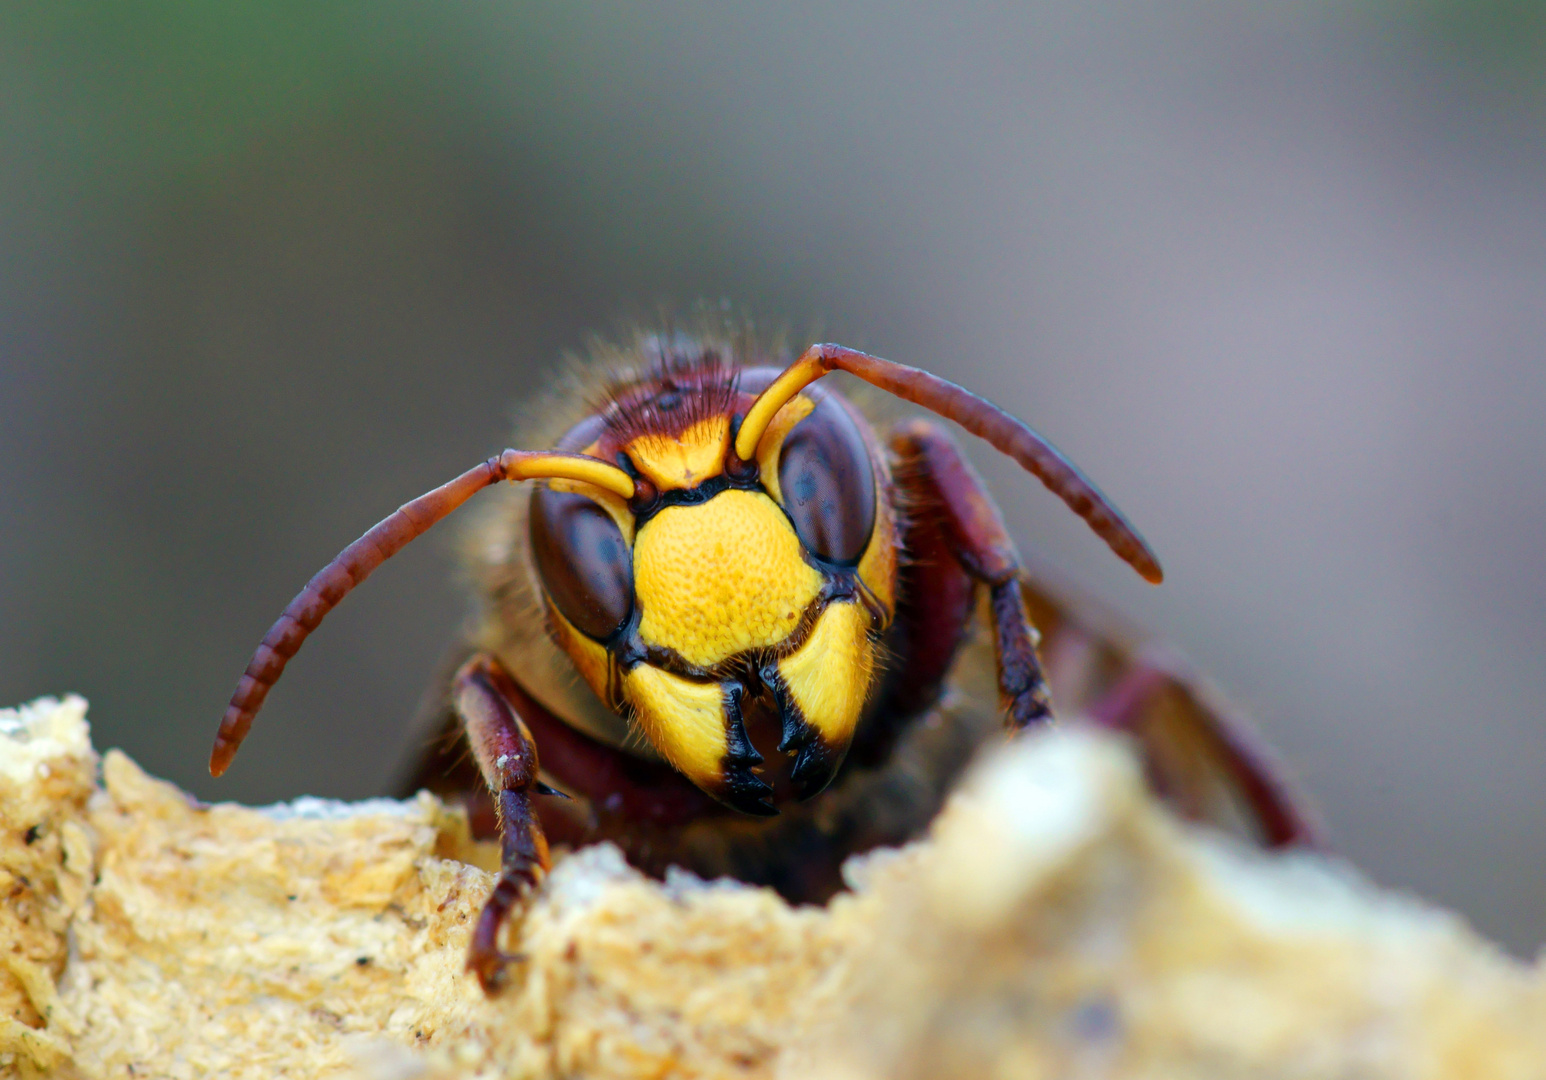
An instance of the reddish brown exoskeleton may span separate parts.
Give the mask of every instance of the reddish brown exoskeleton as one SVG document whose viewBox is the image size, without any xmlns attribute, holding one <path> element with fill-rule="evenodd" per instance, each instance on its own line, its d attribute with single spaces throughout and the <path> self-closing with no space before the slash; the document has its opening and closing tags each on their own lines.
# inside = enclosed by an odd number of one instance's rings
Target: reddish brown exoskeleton
<svg viewBox="0 0 1546 1080">
<path fill-rule="evenodd" d="M 1277 845 L 1309 840 L 1311 831 L 1256 747 L 1192 682 L 1073 611 L 1026 575 L 993 501 L 946 429 L 930 418 L 905 419 L 881 435 L 858 409 L 819 379 L 837 370 L 957 423 L 1033 472 L 1149 582 L 1163 575 L 1148 546 L 1106 498 L 1042 437 L 999 408 L 936 376 L 836 345 L 815 345 L 789 364 L 743 335 L 709 332 L 643 335 L 601 357 L 611 379 L 599 401 L 564 415 L 548 450 L 506 451 L 401 508 L 339 554 L 291 603 L 254 655 L 219 729 L 210 771 L 223 773 L 284 665 L 332 607 L 379 564 L 487 486 L 530 479 L 486 519 L 473 547 L 482 585 L 478 628 L 458 651 L 429 722 L 436 733 L 408 770 L 405 785 L 468 799 L 473 817 L 502 839 L 503 868 L 475 933 L 468 964 L 492 992 L 506 966 L 497 941 L 509 911 L 549 868 L 548 837 L 570 844 L 610 838 L 651 873 L 670 865 L 772 885 L 794 900 L 822 900 L 840 887 L 840 864 L 849 854 L 913 837 L 926 825 L 971 754 L 996 732 L 1046 723 L 1055 690 L 1061 711 L 1135 736 L 1156 786 L 1183 811 Z M 965 691 L 974 669 L 982 669 L 1003 708 L 972 707 Z M 969 642 L 979 617 L 985 623 L 992 661 Z"/>
</svg>

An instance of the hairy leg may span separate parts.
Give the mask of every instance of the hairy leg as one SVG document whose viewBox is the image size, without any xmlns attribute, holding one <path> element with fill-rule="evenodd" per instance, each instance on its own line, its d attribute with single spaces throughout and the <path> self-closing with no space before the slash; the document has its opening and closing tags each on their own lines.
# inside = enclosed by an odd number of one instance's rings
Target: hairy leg
<svg viewBox="0 0 1546 1080">
<path fill-rule="evenodd" d="M 1247 726 L 1175 662 L 1149 649 L 1132 652 L 1078 626 L 1069 612 L 1038 595 L 1048 631 L 1048 658 L 1066 709 L 1137 740 L 1153 787 L 1181 814 L 1228 828 L 1270 847 L 1320 843 L 1318 826 L 1268 751 Z M 1037 637 L 1026 611 L 1019 559 L 991 497 L 949 436 L 933 422 L 915 421 L 899 426 L 891 440 L 909 518 L 908 542 L 929 562 L 912 568 L 908 587 L 930 597 L 958 595 L 962 581 L 984 581 L 990 591 L 1001 692 L 1010 706 L 1009 725 L 1022 728 L 1049 715 L 1049 696 L 1035 648 Z M 959 622 L 970 610 L 957 599 L 951 611 L 920 611 L 919 616 L 949 616 L 909 631 L 924 645 L 919 658 L 949 659 L 959 638 Z"/>
<path fill-rule="evenodd" d="M 1324 846 L 1320 828 L 1265 744 L 1224 704 L 1215 700 L 1173 659 L 1145 649 L 1132 658 L 1130 667 L 1112 687 L 1089 705 L 1088 716 L 1095 725 L 1130 736 L 1141 746 L 1151 785 L 1183 815 L 1242 833 L 1266 847 Z"/>
<path fill-rule="evenodd" d="M 532 800 L 537 795 L 555 792 L 540 781 L 535 743 L 517 707 L 526 697 L 495 658 L 478 654 L 461 667 L 452 680 L 451 699 L 496 810 L 501 847 L 501 871 L 472 935 L 468 965 L 489 995 L 501 989 L 506 965 L 512 958 L 499 950 L 499 932 L 519 899 L 539 882 L 550 868 L 548 844 Z"/>
<path fill-rule="evenodd" d="M 897 457 L 897 473 L 906 503 L 906 510 L 920 534 L 933 527 L 959 569 L 942 565 L 936 573 L 940 576 L 963 572 L 989 589 L 1001 695 L 1007 707 L 1007 724 L 1017 730 L 1051 717 L 1050 695 L 1036 654 L 1036 638 L 1020 591 L 1020 560 L 998 510 L 982 481 L 943 428 L 929 421 L 915 420 L 901 424 L 892 433 L 891 446 Z M 913 583 L 913 588 L 932 588 L 927 569 Z M 959 626 L 947 629 L 958 640 Z"/>
</svg>

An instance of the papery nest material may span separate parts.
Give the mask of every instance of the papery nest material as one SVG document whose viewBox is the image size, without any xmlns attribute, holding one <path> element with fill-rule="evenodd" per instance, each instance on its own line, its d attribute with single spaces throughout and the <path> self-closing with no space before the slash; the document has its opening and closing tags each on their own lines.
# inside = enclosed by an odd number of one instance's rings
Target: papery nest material
<svg viewBox="0 0 1546 1080">
<path fill-rule="evenodd" d="M 1083 731 L 1018 738 L 978 767 L 923 841 L 849 863 L 851 890 L 824 907 L 792 908 L 768 890 L 674 874 L 664 884 L 642 877 L 605 845 L 563 857 L 507 944 L 525 957 L 506 995 L 490 1001 L 464 969 L 468 931 L 491 885 L 461 816 L 431 798 L 344 804 L 312 799 L 260 809 L 201 805 L 110 750 L 97 777 L 82 700 L 68 697 L 0 714 L 0 1076 L 228 1076 L 790 1077 L 1124 1076 L 1535 1077 L 1546 1075 L 1546 976 L 1479 940 L 1458 917 L 1374 889 L 1338 863 L 1309 854 L 1266 857 L 1175 821 L 1150 798 L 1123 743 Z"/>
</svg>

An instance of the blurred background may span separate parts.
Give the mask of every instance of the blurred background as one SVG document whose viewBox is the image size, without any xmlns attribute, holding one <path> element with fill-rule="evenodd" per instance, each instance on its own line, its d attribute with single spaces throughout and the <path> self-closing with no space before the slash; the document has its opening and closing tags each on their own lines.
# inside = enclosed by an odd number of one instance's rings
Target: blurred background
<svg viewBox="0 0 1546 1080">
<path fill-rule="evenodd" d="M 1481 930 L 1523 955 L 1546 939 L 1546 9 L 1538 0 L 1354 0 L 1348 3 L 907 4 L 227 3 L 0 5 L 0 702 L 77 690 L 90 697 L 96 737 L 206 798 L 269 801 L 307 792 L 353 798 L 376 792 L 400 749 L 404 727 L 463 613 L 448 528 L 409 549 L 335 613 L 280 686 L 228 779 L 204 772 L 213 728 L 253 646 L 294 591 L 344 544 L 397 505 L 506 445 L 510 408 L 543 383 L 560 353 L 629 309 L 718 298 L 960 381 L 1031 421 L 1076 459 L 1140 525 L 1167 565 L 1168 583 L 1147 588 L 1031 479 L 974 446 L 1026 552 L 1184 651 L 1257 720 L 1319 801 L 1337 845 L 1377 879 L 1459 908 Z"/>
</svg>

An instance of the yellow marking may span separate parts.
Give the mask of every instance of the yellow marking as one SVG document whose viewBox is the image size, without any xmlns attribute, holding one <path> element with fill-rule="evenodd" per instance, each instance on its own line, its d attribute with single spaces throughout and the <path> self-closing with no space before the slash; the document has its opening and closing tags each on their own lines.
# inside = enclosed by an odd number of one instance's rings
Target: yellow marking
<svg viewBox="0 0 1546 1080">
<path fill-rule="evenodd" d="M 809 384 L 827 374 L 828 370 L 822 363 L 820 357 L 808 352 L 789 367 L 758 397 L 746 415 L 738 432 L 735 444 L 737 455 L 744 460 L 750 460 L 764 433 L 782 407 Z"/>
<path fill-rule="evenodd" d="M 661 490 L 690 488 L 722 472 L 729 445 L 729 417 L 713 417 L 694 424 L 676 438 L 663 435 L 643 435 L 631 441 L 625 449 L 639 471 Z"/>
<path fill-rule="evenodd" d="M 718 683 L 693 682 L 640 663 L 623 677 L 623 695 L 632 705 L 636 721 L 646 737 L 669 763 L 694 783 L 712 794 L 722 788 L 724 780 L 723 761 L 728 748 L 723 703 L 723 691 Z"/>
<path fill-rule="evenodd" d="M 774 646 L 788 637 L 822 587 L 822 575 L 802 560 L 800 542 L 782 511 L 766 495 L 732 488 L 699 505 L 666 507 L 639 529 L 634 550 L 635 593 L 641 608 L 640 636 L 648 643 L 673 649 L 690 663 L 708 667 L 748 649 Z"/>
<path fill-rule="evenodd" d="M 575 668 L 600 699 L 614 710 L 618 703 L 614 701 L 610 691 L 610 679 L 611 659 L 605 647 L 577 630 L 545 596 L 544 605 L 554 638 L 559 646 L 573 661 Z"/>
<path fill-rule="evenodd" d="M 756 453 L 761 483 L 777 503 L 783 504 L 779 474 L 779 461 L 783 444 L 793 426 L 806 417 L 814 407 L 814 403 L 808 398 L 798 395 L 781 408 L 757 445 Z"/>
<path fill-rule="evenodd" d="M 808 723 L 820 732 L 827 745 L 841 752 L 850 742 L 870 691 L 875 669 L 875 647 L 867 635 L 871 617 L 861 604 L 850 602 L 832 603 L 819 618 L 802 648 L 780 661 L 777 667 L 790 693 Z"/>
<path fill-rule="evenodd" d="M 884 608 L 883 629 L 890 625 L 895 610 L 896 592 L 898 537 L 889 492 L 877 473 L 876 488 L 876 519 L 868 544 L 857 566 L 858 576 Z"/>
<path fill-rule="evenodd" d="M 562 452 L 533 452 L 506 450 L 500 460 L 507 479 L 511 481 L 560 478 L 582 481 L 612 492 L 625 500 L 631 498 L 634 492 L 633 479 L 621 469 L 606 462 L 581 455 Z"/>
</svg>

